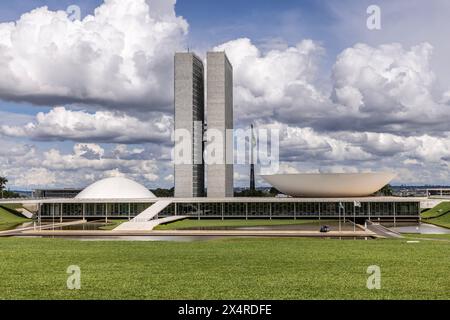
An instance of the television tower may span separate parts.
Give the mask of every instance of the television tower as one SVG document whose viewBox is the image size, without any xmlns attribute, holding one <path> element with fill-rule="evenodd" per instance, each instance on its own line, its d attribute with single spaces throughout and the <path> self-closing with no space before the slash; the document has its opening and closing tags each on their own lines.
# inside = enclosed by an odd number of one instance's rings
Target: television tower
<svg viewBox="0 0 450 320">
<path fill-rule="evenodd" d="M 255 191 L 255 182 L 254 163 L 254 148 L 255 140 L 253 130 L 253 124 L 251 124 L 251 133 L 250 150 L 251 154 L 250 159 L 250 191 Z"/>
</svg>

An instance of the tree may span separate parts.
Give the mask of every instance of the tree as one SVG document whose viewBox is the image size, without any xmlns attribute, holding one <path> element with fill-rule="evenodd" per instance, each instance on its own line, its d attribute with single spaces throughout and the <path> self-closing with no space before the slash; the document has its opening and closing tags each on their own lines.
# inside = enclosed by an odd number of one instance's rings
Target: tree
<svg viewBox="0 0 450 320">
<path fill-rule="evenodd" d="M 8 181 L 9 180 L 5 177 L 1 177 L 0 175 L 0 189 L 2 199 L 3 197 L 5 187 L 6 189 L 6 184 Z"/>
<path fill-rule="evenodd" d="M 234 192 L 234 196 L 237 197 L 266 197 L 267 195 L 264 191 L 260 190 L 257 190 L 245 189 L 243 190 L 238 192 Z"/>
<path fill-rule="evenodd" d="M 384 196 L 392 196 L 393 194 L 393 190 L 390 184 L 387 184 L 381 188 L 376 194 L 378 194 Z"/>
<path fill-rule="evenodd" d="M 174 188 L 169 189 L 157 188 L 158 189 L 151 190 L 153 194 L 157 197 L 173 197 L 174 195 Z"/>
<path fill-rule="evenodd" d="M 280 195 L 279 189 L 278 191 L 275 187 L 271 187 L 269 192 L 271 196 L 275 196 L 274 197 L 278 195 L 279 193 Z"/>
<path fill-rule="evenodd" d="M 1 177 L 0 175 L 0 191 L 3 191 L 6 187 L 6 183 L 8 183 L 8 179 L 5 177 Z"/>
</svg>

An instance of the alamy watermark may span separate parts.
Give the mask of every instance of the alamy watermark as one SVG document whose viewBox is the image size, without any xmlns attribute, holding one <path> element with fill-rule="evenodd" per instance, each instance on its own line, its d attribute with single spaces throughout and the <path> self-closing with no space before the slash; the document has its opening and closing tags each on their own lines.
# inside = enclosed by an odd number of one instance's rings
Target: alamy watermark
<svg viewBox="0 0 450 320">
<path fill-rule="evenodd" d="M 192 131 L 185 129 L 175 129 L 171 138 L 174 143 L 174 147 L 172 151 L 172 159 L 175 165 L 180 165 L 205 164 L 209 165 L 220 164 L 258 164 L 262 174 L 276 173 L 279 168 L 279 164 L 280 134 L 279 129 L 271 129 L 261 128 L 253 130 L 249 129 L 225 129 L 209 128 L 204 131 L 201 122 L 194 122 Z"/>
<path fill-rule="evenodd" d="M 71 5 L 67 7 L 66 12 L 68 16 L 68 19 L 71 21 L 81 20 L 81 8 L 77 5 Z"/>
<path fill-rule="evenodd" d="M 70 290 L 77 290 L 81 289 L 81 270 L 79 266 L 77 265 L 71 265 L 67 267 L 66 273 L 69 274 L 69 275 L 66 282 L 67 288 Z"/>
<path fill-rule="evenodd" d="M 381 28 L 381 8 L 377 5 L 370 5 L 369 7 L 368 5 L 366 12 L 369 16 L 368 16 L 366 21 L 366 25 L 369 30 L 380 30 Z"/>
<path fill-rule="evenodd" d="M 369 265 L 366 271 L 368 275 L 369 274 L 371 275 L 367 278 L 366 287 L 370 290 L 377 289 L 381 289 L 381 270 L 379 266 L 375 265 Z"/>
</svg>

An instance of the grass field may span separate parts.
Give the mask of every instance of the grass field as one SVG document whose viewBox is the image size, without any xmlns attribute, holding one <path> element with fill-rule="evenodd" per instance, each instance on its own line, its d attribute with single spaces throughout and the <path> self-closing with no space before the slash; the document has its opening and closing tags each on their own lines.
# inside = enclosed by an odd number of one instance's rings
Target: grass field
<svg viewBox="0 0 450 320">
<path fill-rule="evenodd" d="M 405 240 L 337 240 L 290 238 L 233 239 L 192 242 L 166 242 L 80 241 L 56 239 L 38 239 L 0 238 L 0 299 L 232 299 L 450 299 L 449 258 L 450 243 L 442 241 L 423 241 L 408 245 Z M 69 265 L 78 265 L 81 269 L 81 290 L 67 290 L 66 285 L 67 276 L 66 271 Z M 366 289 L 367 269 L 371 265 L 378 265 L 381 269 L 381 290 L 370 290 Z"/>
<path fill-rule="evenodd" d="M 450 202 L 444 201 L 446 202 L 442 202 L 429 210 L 426 211 L 421 214 L 422 218 L 428 219 L 429 218 L 434 218 L 447 213 L 450 213 Z"/>
<path fill-rule="evenodd" d="M 15 214 L 13 209 L 8 208 L 1 206 L 0 207 L 0 231 L 9 229 L 14 226 L 25 222 L 30 220 L 20 216 L 18 212 Z"/>
<path fill-rule="evenodd" d="M 447 228 L 450 228 L 450 202 L 441 202 L 440 204 L 436 206 L 431 209 L 426 211 L 421 214 L 423 221 L 429 223 Z"/>
<path fill-rule="evenodd" d="M 417 234 L 411 233 L 413 234 L 408 234 L 404 233 L 403 236 L 409 238 L 415 238 L 434 239 L 438 239 L 449 240 L 450 242 L 450 234 Z"/>
<path fill-rule="evenodd" d="M 435 218 L 428 219 L 424 219 L 423 222 L 430 223 L 439 226 L 447 228 L 450 228 L 450 212 Z"/>
<path fill-rule="evenodd" d="M 227 219 L 223 220 L 219 219 L 203 219 L 199 220 L 195 219 L 186 219 L 158 226 L 154 230 L 166 230 L 183 229 L 195 227 L 240 227 L 263 226 L 288 225 L 315 224 L 319 225 L 325 223 L 325 220 L 305 220 L 283 219 L 252 219 L 248 220 L 238 219 Z"/>
</svg>

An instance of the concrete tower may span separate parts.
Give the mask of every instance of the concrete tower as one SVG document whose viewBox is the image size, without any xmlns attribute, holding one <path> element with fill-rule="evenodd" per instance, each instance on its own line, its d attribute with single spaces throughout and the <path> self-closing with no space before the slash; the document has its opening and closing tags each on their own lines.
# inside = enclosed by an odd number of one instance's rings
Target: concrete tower
<svg viewBox="0 0 450 320">
<path fill-rule="evenodd" d="M 213 130 L 216 132 L 221 132 L 223 137 L 222 146 L 220 152 L 221 161 L 215 164 L 207 163 L 207 197 L 232 197 L 234 192 L 233 187 L 233 134 L 231 130 L 226 129 L 233 129 L 233 71 L 232 66 L 224 52 L 207 52 L 207 120 L 208 134 Z M 207 145 L 207 154 L 209 154 L 210 142 Z"/>
<path fill-rule="evenodd" d="M 194 53 L 175 53 L 174 91 L 175 119 L 175 140 L 180 131 L 187 133 L 186 145 L 190 150 L 183 150 L 182 156 L 178 151 L 176 146 L 174 155 L 175 165 L 175 171 L 174 175 L 175 187 L 175 197 L 199 197 L 204 196 L 204 178 L 203 151 L 204 102 L 204 69 L 202 61 Z"/>
<path fill-rule="evenodd" d="M 251 129 L 250 148 L 251 155 L 250 158 L 250 191 L 253 192 L 256 190 L 255 185 L 255 181 L 254 162 L 255 162 L 254 155 L 254 150 L 256 141 L 255 140 L 253 129 L 254 129 L 253 124 L 251 124 Z"/>
</svg>

